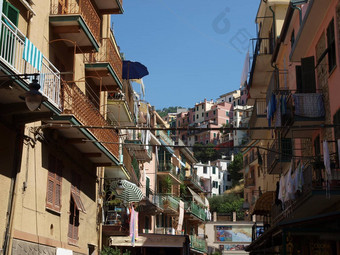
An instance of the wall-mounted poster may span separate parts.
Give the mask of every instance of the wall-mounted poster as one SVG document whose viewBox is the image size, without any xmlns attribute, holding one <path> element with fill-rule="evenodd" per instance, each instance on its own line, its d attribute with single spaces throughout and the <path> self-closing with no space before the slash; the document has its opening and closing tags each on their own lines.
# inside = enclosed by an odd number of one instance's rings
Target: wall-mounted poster
<svg viewBox="0 0 340 255">
<path fill-rule="evenodd" d="M 217 242 L 248 242 L 250 243 L 252 239 L 252 227 L 250 226 L 216 226 L 215 229 L 215 238 Z"/>
<path fill-rule="evenodd" d="M 244 251 L 245 249 L 245 245 L 241 244 L 228 244 L 224 245 L 224 250 L 227 251 Z"/>
</svg>

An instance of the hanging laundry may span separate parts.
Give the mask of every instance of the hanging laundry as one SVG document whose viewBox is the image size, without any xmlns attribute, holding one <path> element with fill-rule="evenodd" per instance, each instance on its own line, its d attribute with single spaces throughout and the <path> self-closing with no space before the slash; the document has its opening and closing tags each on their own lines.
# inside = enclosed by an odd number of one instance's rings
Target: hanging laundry
<svg viewBox="0 0 340 255">
<path fill-rule="evenodd" d="M 324 117 L 325 116 L 325 112 L 322 94 L 318 93 L 297 93 L 293 95 L 295 110 L 295 115 L 312 118 Z"/>
<path fill-rule="evenodd" d="M 29 63 L 40 72 L 42 65 L 43 55 L 33 44 L 28 38 L 25 38 L 25 45 L 23 53 L 23 59 Z"/>
<path fill-rule="evenodd" d="M 281 176 L 279 184 L 279 191 L 278 198 L 282 203 L 282 205 L 285 201 L 286 191 L 286 186 L 285 184 L 286 180 L 284 175 L 281 175 Z"/>
<path fill-rule="evenodd" d="M 324 162 L 326 173 L 326 177 L 328 182 L 330 182 L 332 178 L 331 171 L 330 162 L 330 158 L 328 146 L 328 143 L 325 139 L 323 142 L 323 150 L 324 158 Z"/>
<path fill-rule="evenodd" d="M 279 99 L 280 100 L 276 100 L 278 101 L 278 105 L 276 113 L 276 118 L 275 127 L 280 127 L 282 126 L 281 111 L 281 100 Z"/>
<path fill-rule="evenodd" d="M 295 191 L 294 182 L 292 177 L 292 173 L 293 161 L 292 161 L 287 175 L 286 178 L 286 194 L 285 201 L 294 200 L 295 198 Z"/>
</svg>

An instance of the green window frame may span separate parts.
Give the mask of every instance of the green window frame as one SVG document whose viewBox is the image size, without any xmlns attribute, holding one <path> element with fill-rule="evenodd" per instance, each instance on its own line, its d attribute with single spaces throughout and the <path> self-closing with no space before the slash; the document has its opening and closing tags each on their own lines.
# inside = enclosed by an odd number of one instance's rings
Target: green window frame
<svg viewBox="0 0 340 255">
<path fill-rule="evenodd" d="M 3 4 L 3 12 L 12 23 L 16 26 L 18 26 L 19 16 L 19 10 L 10 3 L 6 1 L 4 1 Z"/>
</svg>

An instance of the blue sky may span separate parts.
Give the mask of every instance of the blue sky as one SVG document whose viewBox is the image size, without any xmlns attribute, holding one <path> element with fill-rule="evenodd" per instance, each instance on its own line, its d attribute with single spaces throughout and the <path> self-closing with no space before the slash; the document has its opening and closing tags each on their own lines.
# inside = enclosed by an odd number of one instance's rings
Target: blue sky
<svg viewBox="0 0 340 255">
<path fill-rule="evenodd" d="M 125 12 L 121 15 L 112 15 L 113 28 L 117 42 L 125 56 L 125 59 L 140 62 L 147 66 L 150 74 L 144 78 L 145 90 L 145 100 L 158 109 L 171 106 L 193 107 L 196 102 L 218 98 L 221 95 L 238 88 L 246 54 L 249 46 L 249 39 L 255 37 L 256 28 L 254 21 L 260 0 L 128 0 L 124 0 L 123 4 Z"/>
</svg>

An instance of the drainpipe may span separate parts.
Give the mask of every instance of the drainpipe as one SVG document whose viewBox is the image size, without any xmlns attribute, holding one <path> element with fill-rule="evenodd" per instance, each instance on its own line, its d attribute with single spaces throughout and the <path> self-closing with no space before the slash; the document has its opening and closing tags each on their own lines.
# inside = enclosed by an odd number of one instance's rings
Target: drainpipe
<svg viewBox="0 0 340 255">
<path fill-rule="evenodd" d="M 274 39 L 273 43 L 275 46 L 276 40 L 276 26 L 275 17 L 275 13 L 271 6 L 269 6 L 269 10 L 272 12 L 273 16 L 273 33 Z"/>
<path fill-rule="evenodd" d="M 295 9 L 299 11 L 299 24 L 301 27 L 302 21 L 302 9 L 299 7 L 298 7 L 292 3 L 291 2 L 291 6 L 294 10 Z"/>
<path fill-rule="evenodd" d="M 13 166 L 12 173 L 10 190 L 9 194 L 7 214 L 7 219 L 5 232 L 5 236 L 2 248 L 3 249 L 3 253 L 1 253 L 5 255 L 9 254 L 9 250 L 11 239 L 10 241 L 11 234 L 11 230 L 13 222 L 14 211 L 15 197 L 16 181 L 17 177 L 17 173 L 20 172 L 21 164 L 22 153 L 23 143 L 22 133 L 24 132 L 22 126 L 17 132 L 15 142 L 15 144 L 13 162 Z"/>
</svg>

